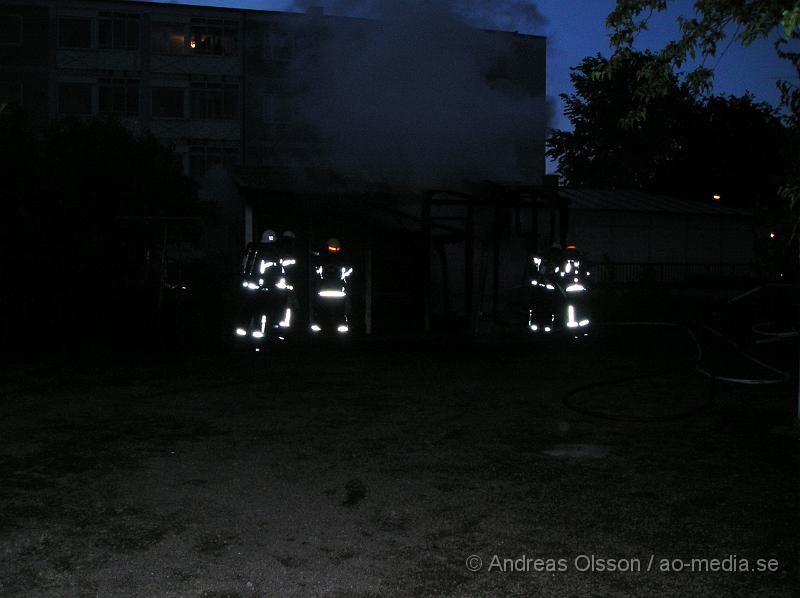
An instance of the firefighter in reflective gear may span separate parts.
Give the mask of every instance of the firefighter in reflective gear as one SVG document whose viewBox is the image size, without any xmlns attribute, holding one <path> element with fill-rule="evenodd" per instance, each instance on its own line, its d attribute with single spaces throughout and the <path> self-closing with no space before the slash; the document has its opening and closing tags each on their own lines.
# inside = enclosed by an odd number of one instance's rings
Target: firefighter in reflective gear
<svg viewBox="0 0 800 598">
<path fill-rule="evenodd" d="M 291 231 L 286 230 L 282 235 L 278 245 L 279 261 L 283 267 L 285 276 L 288 283 L 294 285 L 294 274 L 296 267 L 295 234 Z"/>
<path fill-rule="evenodd" d="M 299 311 L 299 305 L 295 291 L 295 274 L 297 262 L 295 247 L 296 238 L 293 231 L 287 230 L 282 235 L 278 245 L 278 262 L 281 269 L 282 279 L 279 283 L 279 290 L 284 291 L 283 295 L 285 299 L 283 310 L 283 318 L 279 324 L 284 329 L 283 332 L 287 332 L 292 326 L 294 318 Z"/>
<path fill-rule="evenodd" d="M 243 294 L 237 318 L 235 333 L 238 337 L 245 337 L 257 340 L 266 338 L 271 329 L 282 327 L 286 323 L 285 314 L 286 298 L 285 291 L 288 291 L 280 255 L 280 250 L 275 231 L 267 230 L 262 234 L 260 242 L 248 244 L 243 256 L 241 275 L 241 290 Z"/>
<path fill-rule="evenodd" d="M 314 300 L 312 314 L 311 331 L 315 334 L 325 333 L 342 335 L 350 332 L 350 312 L 351 308 L 350 293 L 350 278 L 353 273 L 353 269 L 342 250 L 342 246 L 337 238 L 330 238 L 321 252 L 315 252 L 315 269 L 314 273 L 315 285 Z"/>
<path fill-rule="evenodd" d="M 528 327 L 533 333 L 548 333 L 560 329 L 565 329 L 571 332 L 585 333 L 589 324 L 587 295 L 589 274 L 586 262 L 573 245 L 563 250 L 559 244 L 554 244 L 544 257 L 533 256 L 530 266 L 530 293 Z"/>
</svg>

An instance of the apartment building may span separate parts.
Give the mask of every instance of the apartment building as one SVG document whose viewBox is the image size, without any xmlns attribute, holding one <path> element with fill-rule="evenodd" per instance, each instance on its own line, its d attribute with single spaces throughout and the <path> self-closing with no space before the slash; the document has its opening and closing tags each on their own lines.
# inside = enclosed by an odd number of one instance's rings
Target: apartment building
<svg viewBox="0 0 800 598">
<path fill-rule="evenodd" d="M 467 182 L 488 180 L 483 160 L 519 166 L 515 180 L 536 185 L 545 169 L 545 37 L 459 27 L 446 41 L 456 54 L 442 57 L 438 28 L 428 28 L 427 47 L 418 50 L 415 23 L 396 24 L 326 15 L 319 9 L 298 13 L 234 9 L 129 0 L 0 0 L 0 104 L 20 104 L 39 128 L 62 118 L 116 118 L 136 133 L 149 133 L 182 156 L 186 172 L 200 183 L 200 196 L 219 205 L 220 220 L 205 232 L 206 250 L 227 261 L 263 228 L 295 229 L 299 242 L 311 250 L 320 239 L 333 235 L 345 240 L 356 253 L 356 269 L 364 273 L 361 312 L 371 322 L 366 297 L 374 295 L 375 319 L 401 327 L 418 320 L 422 282 L 405 283 L 424 271 L 423 239 L 432 227 L 419 219 L 423 186 L 416 180 L 387 175 L 392 157 L 408 158 L 423 170 L 436 173 L 449 167 Z M 523 237 L 515 233 L 512 259 L 494 259 L 514 271 L 507 281 L 472 258 L 478 237 L 489 239 L 502 220 L 513 221 L 513 211 L 489 204 L 437 205 L 436 218 L 450 221 L 433 265 L 449 259 L 449 274 L 454 304 L 477 293 L 469 281 L 491 276 L 501 288 L 517 285 L 516 258 L 525 258 Z M 368 76 L 349 80 L 351 95 L 336 99 L 350 109 L 344 141 L 368 131 L 379 159 L 365 178 L 339 167 L 323 130 L 342 116 L 306 100 L 324 98 L 340 78 L 363 59 L 357 40 L 367 40 L 386 55 L 370 62 Z M 451 78 L 451 67 L 469 69 L 467 85 L 457 76 Z M 363 99 L 362 90 L 373 86 L 385 92 Z M 226 173 L 205 174 L 218 165 L 228 166 Z M 530 127 L 531 113 L 542 127 Z M 495 110 L 491 119 L 481 109 Z M 416 306 L 399 311 L 395 305 Z M 494 242 L 496 257 L 502 249 Z"/>
<path fill-rule="evenodd" d="M 313 131 L 296 119 L 286 75 L 297 56 L 314 50 L 327 27 L 346 31 L 370 26 L 369 21 L 327 16 L 317 9 L 305 14 L 221 8 L 128 0 L 0 0 L 0 103 L 19 103 L 40 126 L 60 117 L 115 116 L 136 132 L 149 132 L 183 156 L 186 171 L 198 180 L 214 164 L 268 166 L 313 160 Z M 545 39 L 537 36 L 514 36 L 519 47 L 514 59 L 502 67 L 530 95 L 545 97 Z M 544 137 L 531 140 L 526 149 L 529 174 L 535 178 L 544 171 Z"/>
<path fill-rule="evenodd" d="M 241 42 L 244 12 L 141 2 L 45 1 L 27 0 L 0 2 L 0 103 L 13 102 L 20 104 L 40 126 L 60 117 L 117 117 L 135 132 L 148 131 L 183 156 L 187 172 L 198 177 L 215 163 L 233 164 L 242 161 L 243 131 L 243 78 Z"/>
</svg>

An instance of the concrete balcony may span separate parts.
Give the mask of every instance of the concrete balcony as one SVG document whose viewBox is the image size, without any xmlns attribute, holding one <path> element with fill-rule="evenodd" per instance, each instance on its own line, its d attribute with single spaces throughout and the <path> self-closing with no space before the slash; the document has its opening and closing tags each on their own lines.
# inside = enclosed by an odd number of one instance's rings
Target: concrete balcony
<svg viewBox="0 0 800 598">
<path fill-rule="evenodd" d="M 179 74 L 188 76 L 201 74 L 234 77 L 241 77 L 241 58 L 237 56 L 187 55 L 152 54 L 150 60 L 150 69 L 152 73 Z"/>
<path fill-rule="evenodd" d="M 225 141 L 239 141 L 241 137 L 241 122 L 237 120 L 209 120 L 154 118 L 150 122 L 150 131 L 156 138 L 171 139 L 205 139 Z"/>
<path fill-rule="evenodd" d="M 108 71 L 139 71 L 141 67 L 141 52 L 128 50 L 75 50 L 59 49 L 56 54 L 56 64 L 58 69 L 71 69 L 87 71 L 103 70 Z"/>
</svg>

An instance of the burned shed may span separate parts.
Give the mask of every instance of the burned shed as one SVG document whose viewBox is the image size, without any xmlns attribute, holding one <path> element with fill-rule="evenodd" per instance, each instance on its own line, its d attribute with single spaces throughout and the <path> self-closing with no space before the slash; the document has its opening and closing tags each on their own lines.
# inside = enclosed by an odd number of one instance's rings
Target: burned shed
<svg viewBox="0 0 800 598">
<path fill-rule="evenodd" d="M 540 184 L 545 171 L 546 101 L 546 38 L 495 29 L 496 23 L 471 21 L 453 11 L 435 11 L 426 3 L 410 3 L 408 15 L 376 14 L 374 19 L 333 16 L 316 9 L 300 13 L 126 0 L 0 0 L 14 43 L 0 47 L 4 65 L 0 83 L 0 103 L 15 103 L 30 114 L 37 130 L 61 120 L 112 119 L 138 134 L 150 135 L 175 152 L 213 217 L 205 220 L 204 245 L 196 256 L 235 268 L 241 249 L 266 227 L 295 230 L 309 248 L 331 234 L 360 249 L 362 284 L 375 283 L 360 301 L 366 327 L 407 329 L 407 321 L 423 327 L 425 310 L 472 321 L 477 310 L 495 309 L 503 302 L 505 278 L 482 266 L 488 255 L 476 240 L 515 218 L 486 206 L 471 210 L 469 219 L 444 224 L 452 207 L 435 206 L 432 213 L 434 268 L 427 284 L 425 202 L 427 189 L 445 189 L 485 199 L 473 182 L 490 179 Z M 166 250 L 177 224 L 148 241 L 148 250 L 163 267 L 174 253 Z M 498 288 L 490 308 L 476 296 L 479 280 L 500 281 L 485 288 L 489 297 Z M 434 292 L 445 255 L 449 255 L 446 290 Z M 510 272 L 520 268 L 501 258 L 499 263 Z M 467 244 L 463 227 L 476 227 Z"/>
</svg>

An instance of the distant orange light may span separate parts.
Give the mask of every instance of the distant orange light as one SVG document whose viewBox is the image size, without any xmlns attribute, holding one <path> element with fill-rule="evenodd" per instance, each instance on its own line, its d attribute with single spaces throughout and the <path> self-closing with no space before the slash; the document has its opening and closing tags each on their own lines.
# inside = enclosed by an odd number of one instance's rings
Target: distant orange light
<svg viewBox="0 0 800 598">
<path fill-rule="evenodd" d="M 332 246 L 330 244 L 327 248 L 329 252 L 333 253 L 337 253 L 341 252 L 341 248 L 336 246 Z"/>
<path fill-rule="evenodd" d="M 717 194 L 715 194 L 712 196 L 714 201 L 720 201 L 721 199 L 721 195 Z"/>
<path fill-rule="evenodd" d="M 574 245 L 569 245 L 568 244 L 567 249 L 571 249 L 574 250 L 578 248 Z"/>
</svg>

